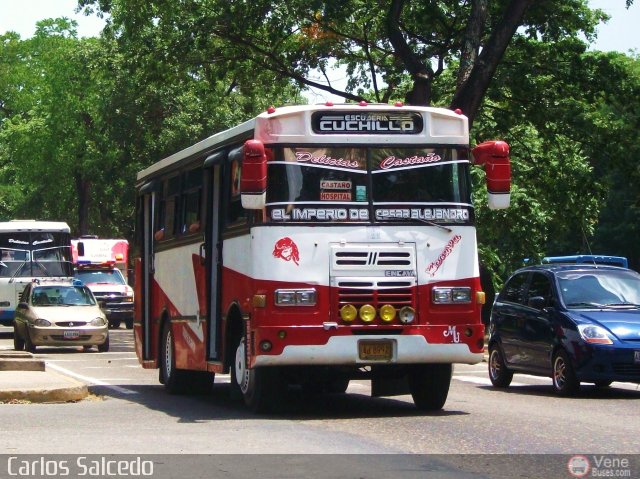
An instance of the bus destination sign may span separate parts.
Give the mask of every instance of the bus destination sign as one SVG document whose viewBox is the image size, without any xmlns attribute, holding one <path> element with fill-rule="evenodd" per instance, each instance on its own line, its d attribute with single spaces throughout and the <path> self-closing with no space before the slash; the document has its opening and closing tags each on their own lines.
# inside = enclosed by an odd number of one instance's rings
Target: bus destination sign
<svg viewBox="0 0 640 479">
<path fill-rule="evenodd" d="M 411 135 L 420 134 L 423 130 L 423 117 L 417 112 L 398 112 L 376 111 L 363 112 L 349 111 L 322 111 L 312 114 L 312 127 L 315 133 L 320 134 L 384 134 Z"/>
</svg>

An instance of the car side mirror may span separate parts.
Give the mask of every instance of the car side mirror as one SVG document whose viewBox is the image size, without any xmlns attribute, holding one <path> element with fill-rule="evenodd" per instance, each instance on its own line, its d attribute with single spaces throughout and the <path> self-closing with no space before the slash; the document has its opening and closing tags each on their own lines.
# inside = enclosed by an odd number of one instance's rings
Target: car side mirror
<svg viewBox="0 0 640 479">
<path fill-rule="evenodd" d="M 535 309 L 540 310 L 544 309 L 547 305 L 547 301 L 544 297 L 540 296 L 535 296 L 530 298 L 529 297 L 527 304 L 528 306 Z"/>
</svg>

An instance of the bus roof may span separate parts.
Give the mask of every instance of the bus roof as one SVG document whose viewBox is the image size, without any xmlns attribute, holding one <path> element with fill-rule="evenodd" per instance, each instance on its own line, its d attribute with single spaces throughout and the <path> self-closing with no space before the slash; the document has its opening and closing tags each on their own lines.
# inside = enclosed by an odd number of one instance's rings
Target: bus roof
<svg viewBox="0 0 640 479">
<path fill-rule="evenodd" d="M 70 233 L 70 228 L 67 223 L 63 222 L 44 221 L 32 220 L 12 220 L 5 222 L 0 222 L 0 232 L 27 232 L 31 231 L 40 232 L 57 232 Z"/>
<path fill-rule="evenodd" d="M 468 120 L 466 116 L 444 108 L 417 106 L 400 106 L 384 104 L 370 104 L 362 105 L 350 103 L 348 104 L 329 104 L 288 106 L 270 109 L 254 118 L 237 126 L 215 134 L 195 144 L 157 162 L 137 174 L 139 184 L 155 174 L 184 164 L 200 156 L 204 162 L 207 156 L 239 140 L 254 138 L 266 144 L 300 144 L 319 143 L 340 145 L 353 144 L 412 144 L 421 145 L 434 144 L 469 145 Z M 423 129 L 412 134 L 385 134 L 381 131 L 369 132 L 362 130 L 352 134 L 319 132 L 312 127 L 312 116 L 318 112 L 325 114 L 327 119 L 344 119 L 343 115 L 362 116 L 370 115 L 374 120 L 381 115 L 393 115 L 411 119 L 411 113 L 417 113 L 422 117 Z"/>
</svg>

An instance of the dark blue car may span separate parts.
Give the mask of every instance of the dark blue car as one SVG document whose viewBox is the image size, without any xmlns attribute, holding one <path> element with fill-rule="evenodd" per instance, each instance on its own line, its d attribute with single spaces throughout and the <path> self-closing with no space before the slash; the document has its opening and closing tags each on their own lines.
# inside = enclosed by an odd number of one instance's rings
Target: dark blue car
<svg viewBox="0 0 640 479">
<path fill-rule="evenodd" d="M 566 265 L 549 265 L 523 267 L 511 276 L 496 299 L 492 309 L 489 331 L 489 374 L 492 384 L 497 387 L 508 387 L 515 372 L 551 377 L 555 391 L 560 395 L 569 396 L 577 393 L 581 382 L 592 383 L 599 387 L 607 387 L 614 381 L 640 383 L 640 275 L 632 270 L 610 266 L 578 264 Z"/>
</svg>

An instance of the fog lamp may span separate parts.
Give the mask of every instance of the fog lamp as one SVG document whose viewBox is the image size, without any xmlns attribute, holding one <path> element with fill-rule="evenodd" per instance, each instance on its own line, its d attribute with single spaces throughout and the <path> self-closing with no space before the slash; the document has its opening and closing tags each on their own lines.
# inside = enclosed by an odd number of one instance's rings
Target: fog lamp
<svg viewBox="0 0 640 479">
<path fill-rule="evenodd" d="M 396 309 L 391 305 L 386 304 L 388 305 L 383 305 L 380 309 L 379 313 L 382 320 L 386 322 L 390 322 L 391 321 L 395 318 L 396 314 Z"/>
<path fill-rule="evenodd" d="M 370 322 L 374 320 L 376 315 L 376 311 L 374 307 L 370 305 L 366 304 L 361 307 L 359 312 L 359 316 L 362 321 L 366 322 Z"/>
<path fill-rule="evenodd" d="M 272 348 L 272 344 L 270 341 L 266 340 L 260 342 L 260 348 L 263 352 L 267 352 L 271 350 Z"/>
<path fill-rule="evenodd" d="M 354 320 L 355 319 L 357 315 L 357 311 L 355 307 L 350 304 L 348 304 L 343 306 L 340 310 L 340 316 L 342 320 L 346 322 L 350 322 Z"/>
<path fill-rule="evenodd" d="M 400 309 L 399 316 L 400 321 L 405 324 L 412 323 L 415 319 L 415 311 L 412 307 L 408 306 L 404 306 L 404 307 Z"/>
</svg>

